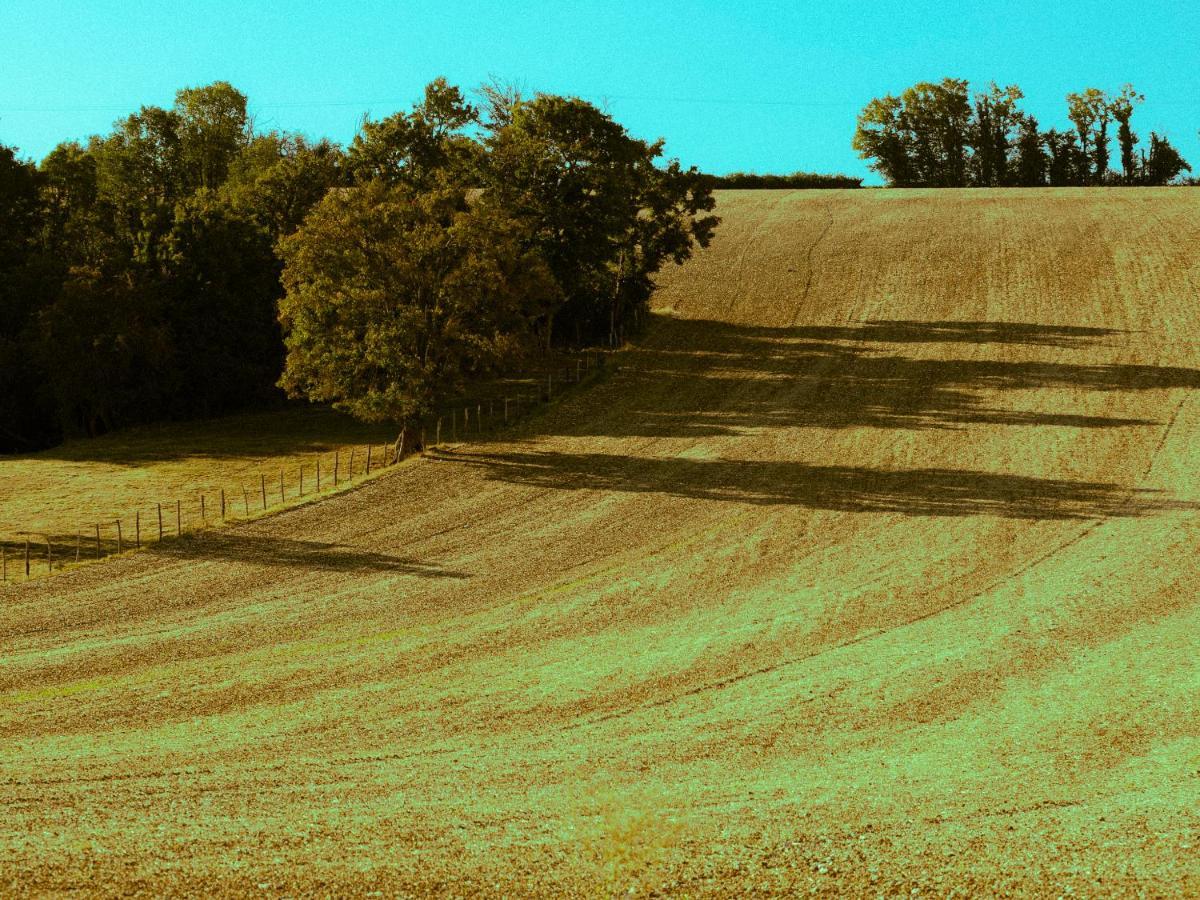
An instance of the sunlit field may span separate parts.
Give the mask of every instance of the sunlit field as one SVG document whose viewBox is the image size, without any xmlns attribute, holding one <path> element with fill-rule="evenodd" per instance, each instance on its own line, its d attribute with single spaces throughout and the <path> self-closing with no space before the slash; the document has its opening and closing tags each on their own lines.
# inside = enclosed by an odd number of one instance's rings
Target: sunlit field
<svg viewBox="0 0 1200 900">
<path fill-rule="evenodd" d="M 714 245 L 662 278 L 649 328 L 615 357 L 606 375 L 501 436 L 448 447 L 330 499 L 0 591 L 0 894 L 104 890 L 133 893 L 671 894 L 744 896 L 756 892 L 1120 894 L 1200 893 L 1200 485 L 1200 191 L 1181 189 L 720 192 Z M 75 529 L 75 509 L 121 508 L 146 495 L 190 491 L 347 440 L 299 421 L 279 438 L 230 422 L 108 438 L 0 465 L 0 515 L 30 527 Z"/>
</svg>

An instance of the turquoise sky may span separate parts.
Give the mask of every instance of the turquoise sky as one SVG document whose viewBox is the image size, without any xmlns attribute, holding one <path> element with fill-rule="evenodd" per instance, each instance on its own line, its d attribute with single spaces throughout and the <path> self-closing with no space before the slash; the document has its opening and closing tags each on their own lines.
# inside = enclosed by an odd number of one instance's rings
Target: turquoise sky
<svg viewBox="0 0 1200 900">
<path fill-rule="evenodd" d="M 537 90 L 575 94 L 603 104 L 639 137 L 667 137 L 669 153 L 712 172 L 818 170 L 867 174 L 849 146 L 856 113 L 871 97 L 945 75 L 1020 84 L 1027 96 L 1025 107 L 1048 125 L 1065 122 L 1063 95 L 1088 85 L 1115 91 L 1128 80 L 1149 97 L 1134 119 L 1137 132 L 1165 131 L 1200 172 L 1200 10 L 1194 2 L 1083 3 L 817 2 L 544 2 L 249 2 L 245 0 L 162 1 L 0 0 L 0 140 L 38 159 L 59 141 L 108 130 L 113 120 L 145 104 L 169 105 L 177 88 L 226 78 L 248 94 L 259 128 L 282 128 L 349 141 L 363 112 L 378 117 L 412 104 L 425 82 L 438 75 L 471 87 L 493 74 Z"/>
</svg>

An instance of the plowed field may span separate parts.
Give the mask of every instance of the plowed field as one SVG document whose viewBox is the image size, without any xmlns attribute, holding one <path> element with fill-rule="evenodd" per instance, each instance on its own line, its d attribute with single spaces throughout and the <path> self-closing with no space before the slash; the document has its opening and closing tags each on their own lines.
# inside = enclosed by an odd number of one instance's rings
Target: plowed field
<svg viewBox="0 0 1200 900">
<path fill-rule="evenodd" d="M 510 439 L 459 445 L 327 501 L 0 591 L 0 892 L 509 894 L 843 892 L 1200 893 L 1200 312 L 1200 190 L 1060 191 L 723 192 L 714 247 L 663 277 L 651 326 L 600 382 L 551 408 Z"/>
</svg>

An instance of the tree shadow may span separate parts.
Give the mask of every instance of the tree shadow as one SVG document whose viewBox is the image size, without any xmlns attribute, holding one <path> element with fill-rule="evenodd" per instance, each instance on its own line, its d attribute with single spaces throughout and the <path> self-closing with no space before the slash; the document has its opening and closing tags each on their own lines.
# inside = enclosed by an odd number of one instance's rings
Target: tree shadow
<svg viewBox="0 0 1200 900">
<path fill-rule="evenodd" d="M 326 542 L 297 540 L 239 533 L 235 530 L 212 530 L 187 534 L 183 537 L 149 545 L 146 552 L 167 558 L 214 559 L 257 564 L 270 567 L 352 572 L 386 572 L 428 578 L 467 579 L 470 575 L 416 560 Z"/>
<path fill-rule="evenodd" d="M 297 401 L 279 408 L 237 412 L 209 419 L 198 418 L 130 426 L 93 438 L 75 438 L 50 448 L 26 454 L 0 456 L 0 461 L 51 460 L 135 467 L 150 463 L 190 460 L 218 465 L 228 460 L 245 461 L 314 457 L 369 444 L 391 443 L 396 436 L 392 425 L 365 424 L 323 405 Z"/>
<path fill-rule="evenodd" d="M 927 343 L 1016 344 L 1030 346 L 1070 348 L 1091 345 L 1111 336 L 1129 333 L 1118 329 L 1015 322 L 972 321 L 866 320 L 853 326 L 808 326 L 789 329 L 808 340 L 837 341 L 873 341 L 891 343 Z"/>
<path fill-rule="evenodd" d="M 1169 511 L 1197 509 L 1197 504 L 1166 499 L 1159 491 L 1125 488 L 1112 483 L 1071 481 L 953 469 L 892 470 L 846 466 L 816 466 L 793 462 L 646 458 L 592 453 L 473 453 L 460 450 L 440 457 L 481 469 L 489 479 L 543 488 L 664 494 L 695 499 L 866 513 L 897 513 L 910 516 L 987 516 L 1032 520 L 1087 520 L 1120 517 L 1136 517 Z"/>
<path fill-rule="evenodd" d="M 695 437 L 736 433 L 747 428 L 775 427 L 955 429 L 977 424 L 990 425 L 1108 428 L 1158 424 L 1150 419 L 1084 414 L 1070 410 L 1019 410 L 994 404 L 996 393 L 1052 389 L 1072 391 L 1133 391 L 1200 387 L 1200 369 L 1168 366 L 990 359 L 916 358 L 896 352 L 895 345 L 923 343 L 1000 344 L 1080 350 L 1124 333 L 1113 329 L 997 322 L 872 321 L 849 326 L 772 328 L 703 320 L 683 320 L 657 315 L 643 344 L 622 354 L 620 415 L 601 415 L 566 426 L 566 433 L 612 436 Z"/>
</svg>

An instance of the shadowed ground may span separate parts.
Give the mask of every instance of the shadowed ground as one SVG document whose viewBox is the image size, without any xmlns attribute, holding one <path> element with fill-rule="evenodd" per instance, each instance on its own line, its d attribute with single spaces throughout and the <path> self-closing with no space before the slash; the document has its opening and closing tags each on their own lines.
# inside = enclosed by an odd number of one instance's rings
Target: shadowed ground
<svg viewBox="0 0 1200 900">
<path fill-rule="evenodd" d="M 486 894 L 743 896 L 768 893 L 1177 895 L 1200 892 L 1195 850 L 1200 820 L 1200 582 L 1195 561 L 1200 443 L 1198 324 L 1200 194 L 1184 191 L 723 192 L 715 246 L 663 277 L 649 329 L 592 388 L 568 396 L 508 437 L 450 447 L 331 500 L 0 592 L 0 893 Z"/>
</svg>

